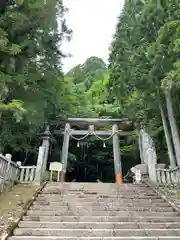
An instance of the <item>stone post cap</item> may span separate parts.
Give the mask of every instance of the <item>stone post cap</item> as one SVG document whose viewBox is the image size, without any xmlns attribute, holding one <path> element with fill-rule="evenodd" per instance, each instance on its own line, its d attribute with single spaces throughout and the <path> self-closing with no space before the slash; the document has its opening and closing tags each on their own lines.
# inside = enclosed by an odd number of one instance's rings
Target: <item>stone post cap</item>
<svg viewBox="0 0 180 240">
<path fill-rule="evenodd" d="M 51 139 L 52 135 L 50 131 L 50 127 L 48 126 L 47 126 L 45 131 L 41 134 L 41 138 L 44 139 Z"/>
<path fill-rule="evenodd" d="M 8 152 L 5 156 L 7 159 L 11 161 L 12 159 L 12 155 L 9 153 Z"/>
<path fill-rule="evenodd" d="M 17 161 L 16 164 L 20 167 L 22 165 L 21 161 Z"/>
</svg>

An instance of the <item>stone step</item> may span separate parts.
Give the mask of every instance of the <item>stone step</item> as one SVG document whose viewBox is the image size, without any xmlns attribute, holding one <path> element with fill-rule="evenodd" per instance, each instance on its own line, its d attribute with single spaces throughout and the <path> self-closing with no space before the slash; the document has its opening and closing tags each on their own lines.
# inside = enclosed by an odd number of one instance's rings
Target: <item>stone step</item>
<svg viewBox="0 0 180 240">
<path fill-rule="evenodd" d="M 85 198 L 115 198 L 125 196 L 149 196 L 149 197 L 153 196 L 157 197 L 157 193 L 151 192 L 128 192 L 124 193 L 120 192 L 119 193 L 113 194 L 82 194 L 84 193 L 78 194 L 73 194 L 69 193 L 65 194 L 45 193 L 41 193 L 40 196 L 43 197 L 54 197 L 63 198 L 64 196 L 67 197 Z"/>
<path fill-rule="evenodd" d="M 121 188 L 116 190 L 106 191 L 91 191 L 87 190 L 83 191 L 74 191 L 56 188 L 46 188 L 42 190 L 43 195 L 44 194 L 75 194 L 73 195 L 83 194 L 87 195 L 89 194 L 93 195 L 100 194 L 108 195 L 109 194 L 111 195 L 121 193 L 125 194 L 126 193 L 140 193 L 149 192 L 153 192 L 153 190 L 149 188 L 144 188 L 126 189 Z"/>
<path fill-rule="evenodd" d="M 146 193 L 152 193 L 154 192 L 150 189 L 144 190 L 138 190 L 140 189 L 134 190 L 124 190 L 126 189 L 117 191 L 112 192 L 114 191 L 108 192 L 97 192 L 83 191 L 85 192 L 77 191 L 75 192 L 71 191 L 55 190 L 44 190 L 43 189 L 42 194 L 54 194 L 65 195 L 63 194 L 72 195 L 93 195 L 91 196 L 96 195 L 94 196 L 99 195 L 109 195 L 126 194 L 130 194 L 135 193 L 133 194 L 143 193 L 141 194 Z"/>
<path fill-rule="evenodd" d="M 158 196 L 154 195 L 150 195 L 146 194 L 148 195 L 120 195 L 112 197 L 106 196 L 108 197 L 99 197 L 101 196 L 95 197 L 78 197 L 74 199 L 78 199 L 78 201 L 115 201 L 113 200 L 118 201 L 118 199 L 157 199 L 162 199 Z M 45 196 L 41 195 L 36 198 L 39 200 L 55 200 L 62 201 L 64 198 L 69 199 L 71 198 L 72 200 L 72 197 L 67 197 L 69 196 L 64 197 L 52 195 L 47 195 Z"/>
<path fill-rule="evenodd" d="M 50 183 L 46 185 L 46 189 L 53 189 L 57 190 L 60 189 L 71 191 L 95 191 L 108 192 L 121 190 L 125 189 L 125 190 L 144 189 L 151 189 L 150 187 L 144 184 L 121 184 L 121 185 L 113 183 L 82 183 L 75 182 L 71 183 L 62 183 L 64 184 L 58 183 Z"/>
<path fill-rule="evenodd" d="M 46 188 L 66 188 L 69 190 L 75 190 L 89 187 L 89 189 L 94 188 L 108 190 L 123 188 L 127 189 L 132 188 L 141 188 L 141 187 L 145 188 L 149 188 L 150 187 L 143 183 L 137 184 L 125 183 L 118 185 L 120 184 L 112 183 L 101 183 L 93 182 L 95 183 L 85 182 L 63 182 L 63 185 L 60 181 L 59 183 L 55 182 L 49 182 L 48 184 L 47 182 Z"/>
<path fill-rule="evenodd" d="M 119 211 L 114 211 L 116 210 L 109 211 L 103 210 L 96 212 L 89 209 L 87 209 L 87 210 L 83 208 L 78 210 L 73 207 L 73 209 L 68 210 L 64 209 L 58 210 L 60 209 L 53 211 L 54 210 L 47 211 L 49 210 L 29 210 L 27 213 L 27 215 L 32 216 L 62 216 L 60 215 L 68 216 L 77 215 L 82 216 L 82 215 L 101 216 L 125 216 L 125 217 L 129 216 L 133 217 L 134 216 L 156 216 L 157 214 L 157 212 L 144 211 L 138 212 Z M 178 214 L 179 213 L 173 212 L 158 212 L 158 216 L 177 216 Z"/>
<path fill-rule="evenodd" d="M 81 191 L 86 189 L 89 191 L 93 189 L 96 189 L 102 191 L 102 190 L 108 192 L 113 190 L 122 189 L 136 189 L 145 188 L 145 189 L 149 188 L 147 185 L 143 184 L 128 184 L 124 183 L 120 185 L 115 183 L 96 183 L 78 182 L 72 182 L 70 183 L 66 182 L 62 183 L 53 182 L 46 184 L 46 189 L 53 189 L 51 188 L 57 189 L 61 189 L 61 188 L 73 191 Z"/>
<path fill-rule="evenodd" d="M 169 206 L 170 207 L 150 207 L 152 206 L 145 207 L 135 206 L 127 207 L 123 205 L 123 206 L 116 207 L 118 206 L 112 207 L 106 207 L 100 206 L 102 207 L 87 206 L 83 205 L 85 206 L 75 206 L 72 208 L 78 211 L 79 209 L 79 212 L 82 208 L 88 211 L 89 212 L 96 211 L 94 212 L 105 211 L 128 211 L 132 212 L 133 211 L 137 211 L 141 212 L 142 211 L 159 212 L 173 212 L 173 208 Z M 63 212 L 66 211 L 68 212 L 69 208 L 69 206 L 60 207 L 54 206 L 39 206 L 35 205 L 30 208 L 30 209 L 35 210 L 51 211 L 55 211 L 54 212 L 63 210 Z"/>
<path fill-rule="evenodd" d="M 92 237 L 90 236 L 99 237 L 106 237 L 123 236 L 152 236 L 156 237 L 157 236 L 180 236 L 180 229 L 105 229 L 107 228 L 99 229 L 62 229 L 56 228 L 58 229 L 44 228 L 16 228 L 14 231 L 14 235 L 19 236 L 48 236 L 54 236 L 75 237 L 80 237 L 87 236 Z"/>
<path fill-rule="evenodd" d="M 42 222 L 26 221 L 22 221 L 18 224 L 20 228 L 45 228 L 58 229 L 56 228 L 63 229 L 67 228 L 70 229 L 84 229 L 88 228 L 91 229 L 95 228 L 96 229 L 100 229 L 104 228 L 108 229 L 112 228 L 113 229 L 136 229 L 140 228 L 145 229 L 155 229 L 153 228 L 162 229 L 173 229 L 179 228 L 180 224 L 180 222 L 160 223 L 156 223 L 138 222 Z"/>
<path fill-rule="evenodd" d="M 149 222 L 158 223 L 175 222 L 179 222 L 180 224 L 180 216 L 158 216 L 157 213 L 153 216 L 148 216 L 150 215 L 144 216 L 136 216 L 138 215 L 130 216 L 120 216 L 122 215 L 116 216 L 24 216 L 23 219 L 25 221 L 29 221 L 48 222 L 94 222 L 115 222 L 113 223 L 120 222 Z"/>
<path fill-rule="evenodd" d="M 140 199 L 138 202 L 136 201 L 131 202 L 133 201 L 128 202 L 124 201 L 115 202 L 107 203 L 100 203 L 102 202 L 96 203 L 97 202 L 93 203 L 89 202 L 90 203 L 76 203 L 76 207 L 80 207 L 84 206 L 96 208 L 114 208 L 123 206 L 126 207 L 150 207 L 154 208 L 157 207 L 170 207 L 170 206 L 167 202 L 159 201 L 155 203 L 144 201 L 146 202 L 142 201 L 141 203 Z M 39 201 L 38 201 L 37 201 L 33 203 L 33 205 L 39 208 L 45 206 L 58 208 L 61 207 L 63 208 L 68 206 L 68 203 L 58 202 Z"/>
<path fill-rule="evenodd" d="M 180 217 L 177 212 L 174 212 L 172 207 L 148 187 L 142 184 L 139 185 L 127 184 L 118 185 L 113 183 L 104 184 L 104 183 L 64 183 L 63 185 L 59 183 L 48 183 L 34 203 L 23 218 L 14 232 L 14 236 L 7 239 L 10 240 L 63 240 L 67 239 L 72 240 L 145 240 L 161 240 L 172 239 L 170 240 L 180 239 Z"/>
<path fill-rule="evenodd" d="M 65 237 L 49 236 L 13 236 L 7 239 L 12 240 L 66 240 L 64 239 L 71 240 L 180 240 L 180 237 L 178 236 L 163 236 L 155 237 L 141 236 L 143 237 L 137 236 L 119 237 L 69 237 L 63 238 Z"/>
<path fill-rule="evenodd" d="M 94 201 L 90 200 L 79 201 L 79 198 L 78 201 L 76 203 L 77 206 L 78 204 L 82 206 L 83 204 L 87 204 L 96 206 L 103 205 L 113 205 L 118 206 L 126 204 L 139 204 L 137 205 L 146 204 L 150 205 L 155 204 L 168 204 L 162 199 L 133 199 L 133 202 L 132 199 L 113 199 L 113 202 L 112 199 L 103 199 L 103 201 L 95 200 Z M 49 199 L 43 199 L 37 198 L 36 201 L 37 204 L 41 204 L 48 205 L 50 204 L 55 206 L 60 205 L 67 205 L 67 203 L 69 199 Z"/>
</svg>

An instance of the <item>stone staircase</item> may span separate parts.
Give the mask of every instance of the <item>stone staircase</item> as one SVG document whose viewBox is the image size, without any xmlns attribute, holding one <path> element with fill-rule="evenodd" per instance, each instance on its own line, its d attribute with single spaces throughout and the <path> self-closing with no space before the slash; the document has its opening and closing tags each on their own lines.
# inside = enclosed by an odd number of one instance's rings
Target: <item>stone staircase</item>
<svg viewBox="0 0 180 240">
<path fill-rule="evenodd" d="M 14 236 L 7 238 L 10 240 L 63 240 L 67 239 L 72 240 L 109 240 L 126 240 L 139 239 L 143 240 L 148 239 L 153 240 L 158 239 L 162 240 L 169 239 L 173 240 L 180 239 L 180 217 L 167 202 L 163 200 L 149 187 L 145 185 L 122 184 L 122 185 L 99 183 L 77 183 L 65 183 L 62 185 L 59 183 L 49 183 L 42 191 L 27 214 L 19 224 L 19 227 L 14 232 Z"/>
</svg>

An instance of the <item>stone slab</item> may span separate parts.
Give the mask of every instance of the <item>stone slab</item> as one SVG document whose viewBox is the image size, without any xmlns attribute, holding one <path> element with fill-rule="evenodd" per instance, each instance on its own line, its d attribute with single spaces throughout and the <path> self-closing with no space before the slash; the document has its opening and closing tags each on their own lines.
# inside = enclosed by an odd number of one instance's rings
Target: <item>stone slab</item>
<svg viewBox="0 0 180 240">
<path fill-rule="evenodd" d="M 129 236 L 154 236 L 152 237 L 161 236 L 180 236 L 180 229 L 104 229 L 106 228 L 100 229 L 63 229 L 57 228 L 59 229 L 43 228 L 18 228 L 14 230 L 14 235 L 19 236 L 33 236 L 31 235 L 38 236 L 53 236 L 74 237 L 81 237 L 85 236 L 94 237 L 100 237 Z"/>
</svg>

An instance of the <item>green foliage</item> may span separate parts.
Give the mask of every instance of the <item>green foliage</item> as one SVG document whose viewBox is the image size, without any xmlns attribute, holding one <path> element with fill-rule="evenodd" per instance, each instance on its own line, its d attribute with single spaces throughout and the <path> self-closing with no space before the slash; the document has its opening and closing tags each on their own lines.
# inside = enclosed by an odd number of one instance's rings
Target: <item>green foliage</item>
<svg viewBox="0 0 180 240">
<path fill-rule="evenodd" d="M 110 76 L 109 87 L 117 100 L 121 104 L 123 115 L 133 119 L 138 128 L 142 122 L 149 133 L 158 132 L 158 134 L 154 137 L 163 150 L 165 142 L 158 129 L 162 129 L 162 124 L 159 107 L 159 98 L 164 104 L 164 92 L 167 88 L 172 90 L 174 94 L 173 99 L 174 103 L 179 101 L 180 97 L 179 93 L 180 67 L 179 61 L 180 27 L 179 17 L 180 11 L 180 2 L 176 0 L 169 1 L 145 0 L 125 0 L 124 8 L 119 17 L 114 37 L 110 49 L 109 66 Z M 178 104 L 175 109 L 175 115 L 178 116 L 179 109 Z"/>
<path fill-rule="evenodd" d="M 117 102 L 112 100 L 111 102 L 109 99 L 109 93 L 107 87 L 109 83 L 109 72 L 103 60 L 99 58 L 95 57 L 91 57 L 86 60 L 84 64 L 76 66 L 68 72 L 66 78 L 68 82 L 71 82 L 72 92 L 71 96 L 72 103 L 75 107 L 76 111 L 74 112 L 75 116 L 87 117 L 110 116 L 119 117 L 121 114 L 121 110 Z"/>
<path fill-rule="evenodd" d="M 84 64 L 75 66 L 75 67 L 70 70 L 67 74 L 67 76 L 69 76 L 73 78 L 74 85 L 75 84 L 81 83 L 83 82 L 87 90 L 91 87 L 92 83 L 97 79 L 101 79 L 104 77 L 104 73 L 106 70 L 106 65 L 102 59 L 94 56 L 87 59 Z"/>
<path fill-rule="evenodd" d="M 161 1 L 152 0 L 150 1 L 125 1 L 124 9 L 120 16 L 113 42 L 112 42 L 110 58 L 110 82 L 117 97 L 124 105 L 128 104 L 127 110 L 133 109 L 137 119 L 137 113 L 140 117 L 141 122 L 142 120 L 141 115 L 148 115 L 149 109 L 153 108 L 152 100 L 154 103 L 154 108 L 157 108 L 157 91 L 161 86 L 164 77 L 171 71 L 177 57 L 178 51 L 174 56 L 176 40 L 178 44 L 178 24 L 179 26 L 178 15 L 173 13 L 174 6 L 178 6 L 178 1 L 173 1 L 166 3 L 164 2 L 160 4 Z M 134 109 L 135 105 L 139 108 L 135 108 Z"/>
<path fill-rule="evenodd" d="M 53 121 L 58 116 L 67 114 L 67 107 L 71 112 L 71 102 L 65 98 L 69 95 L 70 89 L 66 89 L 66 85 L 61 68 L 61 60 L 63 56 L 59 49 L 62 39 L 70 37 L 71 31 L 66 27 L 64 19 L 65 8 L 62 4 L 62 0 L 18 0 L 16 1 L 8 1 L 6 5 L 2 6 L 3 10 L 0 16 L 0 140 L 1 150 L 6 149 L 11 149 L 11 151 L 36 151 L 39 132 L 44 128 L 44 123 Z M 57 18 L 61 19 L 64 27 L 62 32 L 59 32 Z"/>
</svg>

